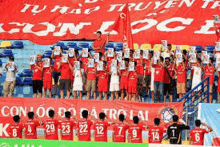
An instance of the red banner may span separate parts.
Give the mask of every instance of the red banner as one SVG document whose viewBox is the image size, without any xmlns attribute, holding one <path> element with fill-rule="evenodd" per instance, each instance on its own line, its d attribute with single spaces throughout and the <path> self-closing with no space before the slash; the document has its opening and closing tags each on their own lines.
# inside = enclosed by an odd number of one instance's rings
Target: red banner
<svg viewBox="0 0 220 147">
<path fill-rule="evenodd" d="M 96 38 L 95 33 L 97 30 L 101 30 L 106 35 L 116 20 L 118 16 L 126 5 L 124 0 L 110 0 L 108 1 L 94 0 L 20 0 L 15 2 L 14 0 L 0 0 L 0 12 L 1 16 L 0 23 L 0 39 L 26 39 L 39 44 L 52 44 L 60 40 L 83 38 L 92 39 Z M 129 6 L 131 17 L 131 25 L 134 42 L 141 44 L 142 43 L 149 43 L 153 44 L 158 43 L 165 39 L 170 43 L 174 44 L 203 45 L 212 45 L 217 40 L 213 26 L 213 20 L 212 16 L 215 14 L 219 14 L 220 1 L 204 0 L 153 0 L 149 1 L 143 0 L 127 0 L 126 2 Z M 110 36 L 110 41 L 121 41 L 117 32 L 112 32 Z"/>
<path fill-rule="evenodd" d="M 108 117 L 115 120 L 118 120 L 118 114 L 124 114 L 128 120 L 132 121 L 133 117 L 137 115 L 143 121 L 152 126 L 154 118 L 159 117 L 163 123 L 165 122 L 167 123 L 172 121 L 172 115 L 176 114 L 182 118 L 183 110 L 183 103 L 167 103 L 163 104 L 163 103 L 154 104 L 134 102 L 120 101 L 109 101 L 87 100 L 71 100 L 49 99 L 25 98 L 0 98 L 0 137 L 8 137 L 7 129 L 11 122 L 13 122 L 12 116 L 16 115 L 20 115 L 22 119 L 27 119 L 27 112 L 32 111 L 36 113 L 40 119 L 44 120 L 48 119 L 48 111 L 52 109 L 55 110 L 55 113 L 64 118 L 64 112 L 69 111 L 75 116 L 77 116 L 80 120 L 81 116 L 81 112 L 86 109 L 89 111 L 90 116 L 98 118 L 100 112 L 105 112 Z"/>
</svg>

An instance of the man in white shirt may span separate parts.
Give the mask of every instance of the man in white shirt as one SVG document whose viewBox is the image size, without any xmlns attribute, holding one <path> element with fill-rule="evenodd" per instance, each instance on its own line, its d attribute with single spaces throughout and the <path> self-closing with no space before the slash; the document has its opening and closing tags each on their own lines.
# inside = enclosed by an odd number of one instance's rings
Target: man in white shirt
<svg viewBox="0 0 220 147">
<path fill-rule="evenodd" d="M 12 97 L 12 93 L 13 94 L 16 82 L 16 77 L 17 67 L 14 63 L 14 57 L 12 56 L 9 57 L 9 62 L 5 65 L 4 70 L 6 70 L 6 78 L 4 84 L 4 97 Z"/>
</svg>

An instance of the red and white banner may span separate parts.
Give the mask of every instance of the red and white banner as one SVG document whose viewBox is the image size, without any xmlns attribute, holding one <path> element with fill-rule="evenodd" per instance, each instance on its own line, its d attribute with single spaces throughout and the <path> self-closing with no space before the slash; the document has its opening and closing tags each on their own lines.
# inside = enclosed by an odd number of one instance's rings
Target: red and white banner
<svg viewBox="0 0 220 147">
<path fill-rule="evenodd" d="M 58 41 L 62 40 L 82 38 L 92 39 L 96 39 L 95 32 L 100 29 L 104 34 L 107 34 L 123 9 L 126 5 L 124 0 L 43 0 L 20 0 L 15 2 L 14 0 L 0 0 L 0 12 L 1 16 L 0 23 L 0 39 L 26 39 L 39 44 L 52 44 Z M 130 11 L 132 31 L 134 42 L 141 44 L 142 43 L 149 43 L 153 44 L 158 43 L 165 39 L 172 44 L 207 45 L 212 45 L 217 40 L 213 26 L 213 20 L 212 16 L 215 14 L 220 14 L 220 0 L 214 0 L 153 0 L 149 1 L 143 0 L 127 0 L 126 3 L 128 3 Z M 116 31 L 111 33 L 110 37 L 110 41 L 120 41 L 120 34 L 119 36 Z"/>
<path fill-rule="evenodd" d="M 161 118 L 161 123 L 168 123 L 172 121 L 172 115 L 176 114 L 182 118 L 183 110 L 183 103 L 164 103 L 153 104 L 136 102 L 118 101 L 109 101 L 87 100 L 71 100 L 49 99 L 25 98 L 0 98 L 0 137 L 8 137 L 7 129 L 9 125 L 13 122 L 13 115 L 20 115 L 22 119 L 27 120 L 27 112 L 32 111 L 36 113 L 43 121 L 48 119 L 48 111 L 53 109 L 58 116 L 64 117 L 64 112 L 69 111 L 75 116 L 77 116 L 80 120 L 81 116 L 81 112 L 86 109 L 89 111 L 90 116 L 98 118 L 100 112 L 105 112 L 108 117 L 115 120 L 118 120 L 118 114 L 124 114 L 127 120 L 132 121 L 134 116 L 138 115 L 140 119 L 150 125 L 152 125 L 155 117 Z"/>
</svg>

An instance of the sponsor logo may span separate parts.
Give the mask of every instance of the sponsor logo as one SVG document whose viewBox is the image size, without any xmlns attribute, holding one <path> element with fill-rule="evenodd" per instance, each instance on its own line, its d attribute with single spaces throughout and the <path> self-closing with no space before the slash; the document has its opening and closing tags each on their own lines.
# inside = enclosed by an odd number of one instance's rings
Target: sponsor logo
<svg viewBox="0 0 220 147">
<path fill-rule="evenodd" d="M 169 105 L 164 105 L 166 106 L 162 106 L 158 111 L 158 115 L 157 115 L 159 119 L 160 117 L 161 121 L 162 119 L 164 123 L 168 123 L 172 121 L 172 116 L 177 114 L 178 111 L 177 110 L 175 106 Z"/>
</svg>

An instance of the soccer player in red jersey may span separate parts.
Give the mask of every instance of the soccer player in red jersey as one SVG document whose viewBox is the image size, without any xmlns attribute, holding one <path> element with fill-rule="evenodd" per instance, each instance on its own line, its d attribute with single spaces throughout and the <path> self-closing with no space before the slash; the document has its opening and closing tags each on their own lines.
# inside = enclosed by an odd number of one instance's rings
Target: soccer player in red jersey
<svg viewBox="0 0 220 147">
<path fill-rule="evenodd" d="M 28 121 L 24 123 L 25 133 L 25 138 L 28 139 L 37 139 L 37 127 L 41 125 L 42 123 L 41 121 L 37 120 L 34 119 L 35 116 L 37 119 L 37 115 L 34 114 L 34 112 L 28 112 Z"/>
<path fill-rule="evenodd" d="M 13 117 L 14 123 L 9 126 L 9 134 L 11 138 L 22 138 L 22 134 L 23 124 L 20 123 L 20 116 L 16 115 Z"/>
<path fill-rule="evenodd" d="M 75 125 L 74 121 L 70 120 L 71 116 L 71 112 L 67 111 L 65 113 L 65 119 L 61 122 L 60 123 L 61 135 L 61 139 L 64 140 L 73 140 L 73 128 L 76 124 Z"/>
<path fill-rule="evenodd" d="M 33 83 L 33 97 L 36 98 L 37 96 L 37 92 L 39 92 L 39 98 L 42 98 L 42 94 L 43 80 L 43 62 L 40 60 L 42 60 L 42 56 L 41 54 L 37 54 L 37 62 L 33 65 L 29 65 L 29 70 L 33 70 L 32 85 Z"/>
<path fill-rule="evenodd" d="M 139 120 L 138 116 L 134 116 L 133 118 L 133 122 L 134 124 L 129 127 L 128 134 L 129 132 L 128 138 L 128 142 L 133 143 L 142 143 L 142 131 L 146 129 L 147 128 L 149 127 L 144 127 L 142 123 L 141 125 L 139 122 Z"/>
<path fill-rule="evenodd" d="M 209 86 L 209 99 L 210 101 L 208 102 L 212 103 L 213 97 L 212 92 L 213 94 L 214 85 L 213 87 L 214 83 L 215 69 L 214 64 L 213 66 L 213 61 L 212 57 L 209 61 L 209 65 L 208 63 L 203 69 L 204 73 L 204 79 L 207 77 L 209 77 L 209 83 L 210 81 Z"/>
<path fill-rule="evenodd" d="M 59 123 L 58 120 L 54 119 L 55 112 L 53 111 L 55 110 L 51 110 L 47 113 L 49 114 L 49 118 L 46 122 L 45 120 L 44 126 L 45 134 L 44 132 L 45 136 L 45 139 L 48 140 L 58 140 L 58 127 Z"/>
<path fill-rule="evenodd" d="M 108 85 L 109 79 L 109 75 L 106 69 L 107 63 L 106 61 L 103 61 L 103 71 L 98 71 L 97 78 L 98 76 L 98 87 L 99 95 L 99 99 L 100 101 L 103 94 L 104 92 L 104 99 L 107 100 Z"/>
<path fill-rule="evenodd" d="M 124 122 L 125 118 L 124 114 L 120 114 L 119 116 L 119 120 L 120 122 L 115 124 L 114 128 L 113 129 L 113 142 L 125 142 L 126 140 L 126 130 L 130 129 L 129 128 L 129 125 L 125 124 Z"/>
<path fill-rule="evenodd" d="M 101 112 L 99 115 L 99 121 L 95 122 L 94 126 L 95 132 L 95 141 L 100 142 L 107 142 L 107 129 L 111 124 L 106 121 L 104 121 L 106 117 L 105 113 Z M 114 124 L 113 122 L 112 124 Z"/>
<path fill-rule="evenodd" d="M 125 69 L 120 69 L 120 73 L 121 77 L 120 83 L 121 95 L 121 100 L 125 99 L 124 98 L 125 93 L 126 94 L 128 98 L 128 92 L 127 94 L 128 90 L 128 69 L 129 59 L 127 58 L 124 59 L 125 63 Z"/>
<path fill-rule="evenodd" d="M 88 120 L 88 112 L 87 110 L 83 110 L 82 113 L 82 115 L 83 119 L 79 121 L 78 122 L 77 126 L 78 134 L 78 140 L 81 141 L 91 141 L 91 127 L 93 124 L 94 123 L 90 120 Z"/>
<path fill-rule="evenodd" d="M 155 118 L 154 120 L 154 124 L 156 125 L 150 127 L 149 129 L 148 136 L 148 142 L 151 143 L 155 143 L 160 144 L 162 141 L 163 137 L 163 133 L 166 133 L 166 130 L 162 127 L 158 126 L 160 125 L 160 120 L 159 118 Z"/>
<path fill-rule="evenodd" d="M 44 94 L 44 98 L 46 98 L 47 89 L 49 92 L 49 98 L 53 97 L 52 96 L 52 92 L 51 92 L 53 87 L 52 82 L 52 75 L 53 69 L 50 65 L 50 67 L 43 68 L 44 74 L 43 82 Z"/>
<path fill-rule="evenodd" d="M 200 123 L 202 122 L 200 120 L 196 120 L 195 122 L 196 128 L 192 129 L 190 132 L 190 138 L 189 143 L 192 145 L 202 145 L 200 146 L 204 145 L 204 136 L 205 134 L 210 132 L 214 130 L 211 128 L 211 127 L 204 123 Z M 201 125 L 205 126 L 209 129 L 208 130 L 206 129 L 200 128 Z"/>
</svg>

